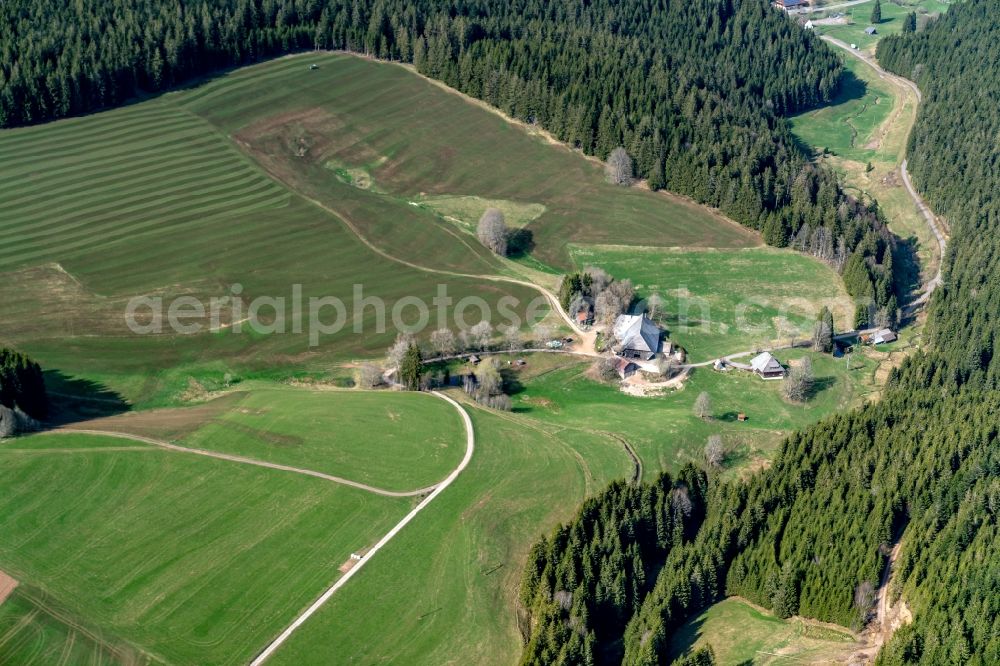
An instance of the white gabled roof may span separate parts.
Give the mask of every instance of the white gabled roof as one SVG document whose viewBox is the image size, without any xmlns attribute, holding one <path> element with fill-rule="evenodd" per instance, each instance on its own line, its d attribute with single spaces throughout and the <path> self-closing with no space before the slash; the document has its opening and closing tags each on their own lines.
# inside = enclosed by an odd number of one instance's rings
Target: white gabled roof
<svg viewBox="0 0 1000 666">
<path fill-rule="evenodd" d="M 626 349 L 631 349 L 656 353 L 659 345 L 660 329 L 644 315 L 630 315 L 622 314 L 616 319 L 613 329 L 614 336 L 622 345 Z"/>
<path fill-rule="evenodd" d="M 762 373 L 783 371 L 783 368 L 779 361 L 768 352 L 763 352 L 751 360 L 751 370 Z"/>
</svg>

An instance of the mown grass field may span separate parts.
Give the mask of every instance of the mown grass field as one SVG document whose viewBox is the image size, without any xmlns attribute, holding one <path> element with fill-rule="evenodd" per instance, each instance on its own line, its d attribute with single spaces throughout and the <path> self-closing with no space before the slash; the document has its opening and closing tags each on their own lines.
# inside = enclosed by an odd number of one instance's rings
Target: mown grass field
<svg viewBox="0 0 1000 666">
<path fill-rule="evenodd" d="M 781 394 L 781 381 L 766 382 L 743 371 L 720 373 L 708 368 L 696 369 L 683 388 L 652 397 L 637 397 L 623 394 L 615 384 L 602 384 L 589 377 L 590 363 L 532 357 L 528 367 L 534 366 L 517 381 L 521 386 L 515 397 L 515 412 L 538 421 L 558 425 L 574 431 L 614 433 L 629 441 L 642 460 L 645 479 L 652 479 L 661 471 L 674 471 L 687 462 L 704 465 L 703 449 L 709 435 L 721 435 L 728 452 L 725 468 L 738 475 L 767 461 L 785 434 L 859 402 L 869 393 L 875 362 L 855 357 L 849 371 L 844 360 L 797 350 L 775 354 L 786 366 L 809 353 L 817 380 L 817 390 L 806 404 L 789 403 Z M 713 418 L 703 420 L 694 414 L 693 404 L 701 392 L 709 393 Z M 747 413 L 748 421 L 740 422 L 736 419 L 740 412 Z"/>
<path fill-rule="evenodd" d="M 64 609 L 52 607 L 44 595 L 19 587 L 0 606 L 0 663 L 21 665 L 76 664 L 140 664 L 153 663 L 152 658 L 132 646 L 111 638 L 101 636 L 97 629 L 76 624 L 71 616 Z"/>
<path fill-rule="evenodd" d="M 712 645 L 719 666 L 811 664 L 846 663 L 858 644 L 846 629 L 841 630 L 830 625 L 822 625 L 798 618 L 783 620 L 738 598 L 729 598 L 712 606 L 679 630 L 673 637 L 674 654 L 678 656 L 706 645 Z"/>
<path fill-rule="evenodd" d="M 278 631 L 339 574 L 335 570 L 354 550 L 373 543 L 407 511 L 412 501 L 384 497 L 309 477 L 169 451 L 116 438 L 85 435 L 40 434 L 0 444 L 0 568 L 56 603 L 84 627 L 92 627 L 109 636 L 110 647 L 122 641 L 158 660 L 174 663 L 245 663 L 261 647 L 262 638 Z M 1 647 L 0 654 L 45 654 L 89 648 L 81 641 L 79 649 L 65 644 L 78 632 L 52 625 L 55 617 L 34 616 L 17 633 L 29 632 Z M 23 604 L 7 608 L 3 622 L 15 622 L 9 615 L 31 610 Z"/>
<path fill-rule="evenodd" d="M 663 323 L 671 340 L 685 348 L 692 361 L 699 362 L 777 342 L 786 344 L 793 338 L 810 337 L 815 319 L 823 304 L 834 309 L 837 326 L 846 326 L 853 311 L 838 275 L 822 262 L 801 254 L 769 248 L 734 250 L 708 250 L 573 246 L 574 262 L 581 268 L 592 265 L 600 267 L 616 277 L 632 279 L 641 299 L 658 293 L 665 301 L 666 316 Z"/>
<path fill-rule="evenodd" d="M 523 562 L 533 541 L 573 515 L 583 498 L 600 490 L 612 479 L 628 477 L 632 466 L 620 444 L 607 437 L 524 420 L 518 414 L 501 414 L 468 405 L 477 435 L 477 452 L 463 474 L 374 559 L 295 634 L 273 657 L 273 664 L 327 664 L 350 659 L 358 663 L 435 664 L 448 663 L 511 664 L 522 649 L 514 612 Z"/>
<path fill-rule="evenodd" d="M 242 395 L 224 412 L 181 440 L 183 445 L 235 454 L 327 473 L 387 490 L 408 491 L 433 485 L 448 475 L 458 464 L 465 452 L 464 428 L 453 407 L 431 395 L 400 392 L 311 391 L 306 389 L 271 388 L 253 390 Z"/>
<path fill-rule="evenodd" d="M 424 198 L 470 196 L 544 207 L 544 212 L 528 224 L 534 236 L 535 257 L 558 268 L 568 268 L 567 242 L 635 242 L 664 246 L 739 247 L 759 244 L 755 236 L 741 227 L 686 201 L 634 188 L 617 188 L 604 183 L 600 166 L 526 128 L 516 126 L 490 110 L 400 66 L 382 64 L 340 53 L 287 58 L 240 70 L 189 93 L 180 93 L 169 99 L 243 142 L 271 171 L 352 218 L 382 246 L 405 252 L 413 243 L 455 245 L 452 225 L 408 204 Z M 327 165 L 331 163 L 367 173 L 371 183 L 364 189 L 346 183 Z M 482 270 L 470 256 L 453 265 Z M 435 257 L 435 265 L 441 266 L 444 257 Z"/>
</svg>

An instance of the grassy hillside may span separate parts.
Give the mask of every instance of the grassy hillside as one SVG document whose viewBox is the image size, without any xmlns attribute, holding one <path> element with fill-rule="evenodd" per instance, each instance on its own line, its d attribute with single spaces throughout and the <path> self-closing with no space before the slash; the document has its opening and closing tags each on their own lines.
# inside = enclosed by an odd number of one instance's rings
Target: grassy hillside
<svg viewBox="0 0 1000 666">
<path fill-rule="evenodd" d="M 138 645 L 160 659 L 176 663 L 243 663 L 259 648 L 260 636 L 275 632 L 336 575 L 336 568 L 356 549 L 372 543 L 409 509 L 410 500 L 387 498 L 313 478 L 127 443 L 120 439 L 83 435 L 37 435 L 0 446 L 0 567 L 55 599 L 86 624 Z"/>
<path fill-rule="evenodd" d="M 184 438 L 183 445 L 235 454 L 323 472 L 388 490 L 408 491 L 432 485 L 447 476 L 458 464 L 465 452 L 464 432 L 455 410 L 445 402 L 426 394 L 380 392 L 376 393 L 313 391 L 302 389 L 257 389 L 244 395 L 222 414 Z"/>
<path fill-rule="evenodd" d="M 511 664 L 521 648 L 514 610 L 520 572 L 531 540 L 558 520 L 568 520 L 577 504 L 616 478 L 626 477 L 632 468 L 620 444 L 606 437 L 532 424 L 514 415 L 505 415 L 470 406 L 477 437 L 477 451 L 470 465 L 452 485 L 369 563 L 365 571 L 341 590 L 274 655 L 273 664 L 326 664 L 344 654 L 361 663 L 443 664 L 448 663 Z"/>
<path fill-rule="evenodd" d="M 783 620 L 739 598 L 729 598 L 713 605 L 680 629 L 673 637 L 674 654 L 679 655 L 706 645 L 711 645 L 720 666 L 742 666 L 748 664 L 772 665 L 809 663 L 814 664 L 845 663 L 859 645 L 848 631 L 798 618 Z"/>
</svg>

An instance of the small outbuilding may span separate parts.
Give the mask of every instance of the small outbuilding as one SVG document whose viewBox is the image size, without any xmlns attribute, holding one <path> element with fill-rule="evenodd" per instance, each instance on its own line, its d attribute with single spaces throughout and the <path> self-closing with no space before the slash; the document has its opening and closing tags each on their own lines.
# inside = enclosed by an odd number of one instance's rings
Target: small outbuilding
<svg viewBox="0 0 1000 666">
<path fill-rule="evenodd" d="M 763 352 L 754 358 L 751 362 L 751 370 L 760 377 L 766 380 L 783 378 L 785 373 L 784 368 L 778 360 L 768 352 Z"/>
<path fill-rule="evenodd" d="M 624 358 L 618 358 L 615 362 L 615 370 L 619 377 L 623 380 L 635 374 L 638 368 L 636 364 Z"/>
<path fill-rule="evenodd" d="M 872 35 L 876 35 L 877 33 L 877 29 L 873 26 L 871 26 L 865 29 L 865 33 L 870 36 Z"/>
<path fill-rule="evenodd" d="M 468 357 L 468 362 L 474 365 L 480 363 L 481 360 L 479 356 L 473 354 Z"/>
</svg>

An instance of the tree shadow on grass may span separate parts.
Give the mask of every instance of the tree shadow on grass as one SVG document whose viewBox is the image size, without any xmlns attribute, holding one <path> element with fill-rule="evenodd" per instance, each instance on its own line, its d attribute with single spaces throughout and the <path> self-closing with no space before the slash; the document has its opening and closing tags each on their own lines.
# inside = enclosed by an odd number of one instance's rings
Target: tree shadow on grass
<svg viewBox="0 0 1000 666">
<path fill-rule="evenodd" d="M 513 230 L 508 235 L 508 257 L 512 259 L 522 258 L 534 251 L 535 245 L 533 238 L 533 232 L 529 229 L 522 228 Z"/>
<path fill-rule="evenodd" d="M 100 383 L 89 379 L 71 376 L 57 370 L 46 370 L 44 374 L 46 389 L 49 399 L 49 418 L 46 425 L 56 426 L 120 414 L 130 410 L 131 406 L 121 395 Z"/>
</svg>

